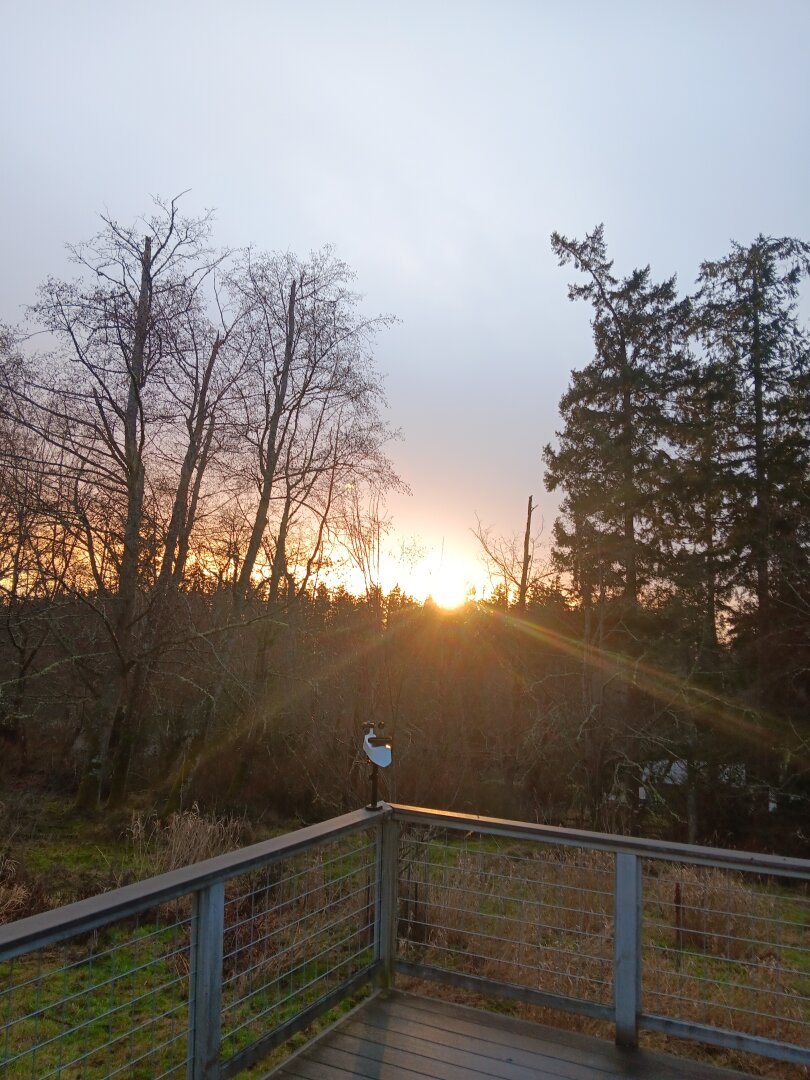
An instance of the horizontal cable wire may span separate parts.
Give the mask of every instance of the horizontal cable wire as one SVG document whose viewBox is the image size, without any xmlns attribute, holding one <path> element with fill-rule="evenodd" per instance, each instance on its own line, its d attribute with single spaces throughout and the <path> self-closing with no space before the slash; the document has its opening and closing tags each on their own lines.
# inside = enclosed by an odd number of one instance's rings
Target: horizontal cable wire
<svg viewBox="0 0 810 1080">
<path fill-rule="evenodd" d="M 702 889 L 702 882 L 701 878 L 690 880 L 683 877 L 665 877 L 661 874 L 653 873 L 648 868 L 645 877 L 651 882 L 661 885 L 691 889 Z M 751 870 L 739 869 L 725 870 L 730 879 L 726 886 L 715 887 L 717 892 L 733 893 L 733 886 L 745 886 L 745 880 L 751 876 L 760 877 L 760 872 L 754 866 Z M 761 894 L 763 900 L 784 900 L 794 904 L 800 904 L 810 907 L 810 896 L 802 896 L 797 893 L 775 892 L 770 891 L 768 887 L 764 885 Z M 697 867 L 690 863 L 681 863 L 685 869 L 691 870 Z"/>
<path fill-rule="evenodd" d="M 526 921 L 518 916 L 512 916 L 491 912 L 482 912 L 474 908 L 455 907 L 442 902 L 440 906 L 443 912 L 474 916 L 483 921 L 496 920 L 521 925 Z M 566 935 L 570 934 L 579 937 L 596 938 L 600 936 L 591 931 L 562 927 L 549 923 L 544 923 L 536 927 L 542 931 L 552 930 Z M 590 914 L 608 918 L 612 923 L 612 916 L 605 913 L 580 912 L 576 909 L 562 909 L 554 907 L 555 911 L 563 910 L 570 911 L 576 914 Z M 481 931 L 466 930 L 462 928 L 462 932 L 473 934 L 477 934 Z M 432 897 L 432 902 L 438 906 L 436 900 Z M 433 925 L 431 922 L 423 925 Z M 454 926 L 454 930 L 460 929 Z"/>
<path fill-rule="evenodd" d="M 223 1042 L 232 1038 L 241 1031 L 254 1024 L 261 1019 L 297 998 L 304 996 L 305 992 L 324 980 L 318 977 L 304 984 L 292 993 L 275 1001 L 271 1005 L 252 1015 L 245 1021 L 222 1036 Z M 362 957 L 365 951 L 361 950 L 342 961 L 331 970 L 336 971 Z M 307 1002 L 307 1006 L 317 1002 Z"/>
<path fill-rule="evenodd" d="M 541 942 L 536 943 L 475 932 L 466 932 L 455 927 L 449 927 L 442 924 L 430 923 L 415 919 L 409 920 L 409 924 L 427 927 L 438 930 L 449 930 L 457 934 L 461 933 L 468 937 L 481 942 L 490 942 L 500 945 L 518 946 L 529 949 L 540 950 L 573 957 L 612 963 L 612 957 L 603 957 L 585 952 L 565 949 L 559 946 Z M 432 941 L 428 941 L 423 944 L 426 949 L 434 947 Z M 594 938 L 598 941 L 602 939 Z"/>
<path fill-rule="evenodd" d="M 478 847 L 462 841 L 454 844 L 438 840 L 423 840 L 407 836 L 408 831 L 419 826 L 410 825 L 403 833 L 403 845 L 423 848 L 456 854 L 460 852 L 468 855 L 471 850 L 482 856 L 493 858 L 507 858 L 510 862 L 536 866 L 550 866 L 554 864 L 564 866 L 566 870 L 575 869 L 585 870 L 589 872 L 611 875 L 613 870 L 576 862 L 554 858 L 555 853 L 561 850 L 559 846 L 547 840 L 538 841 L 532 840 L 520 841 L 524 846 L 541 847 L 541 853 L 525 855 L 514 849 L 515 841 L 509 842 L 509 849 L 489 850 L 482 845 Z M 568 851 L 589 849 L 583 847 L 577 848 L 565 848 Z M 474 833 L 485 838 L 486 832 Z"/>
<path fill-rule="evenodd" d="M 432 944 L 427 947 L 427 951 L 437 951 L 460 957 L 490 962 L 495 960 L 500 964 L 542 974 L 549 974 L 562 976 L 575 980 L 584 981 L 600 985 L 608 985 L 611 980 L 604 980 L 586 975 L 577 975 L 556 967 L 543 967 L 536 965 L 526 964 L 521 961 L 504 958 L 500 956 L 494 957 L 467 951 L 463 951 L 447 946 Z M 585 958 L 600 963 L 600 958 Z"/>
<path fill-rule="evenodd" d="M 548 889 L 558 892 L 572 891 L 604 897 L 613 897 L 613 891 L 594 889 L 584 885 L 561 883 L 542 878 L 528 878 L 516 879 L 514 874 L 501 873 L 481 867 L 472 867 L 468 865 L 459 865 L 453 866 L 449 863 L 430 861 L 424 858 L 413 858 L 408 860 L 408 865 L 416 869 L 427 866 L 450 869 L 459 876 L 478 874 L 494 881 L 503 881 L 513 884 L 518 880 L 533 886 L 543 886 Z M 500 894 L 506 899 L 510 899 L 518 901 L 524 898 L 508 893 Z M 589 873 L 607 873 L 602 871 L 582 869 Z M 501 861 L 506 858 L 510 863 L 513 857 L 500 856 Z M 489 858 L 494 857 L 485 852 L 485 857 Z"/>
<path fill-rule="evenodd" d="M 90 954 L 93 963 L 112 957 L 123 950 L 139 947 L 142 942 L 146 942 L 154 938 L 164 936 L 176 928 L 190 927 L 194 920 L 192 918 L 163 926 L 145 935 L 122 942 L 100 952 Z M 73 971 L 87 965 L 90 961 L 88 956 L 48 971 L 47 975 L 35 975 L 30 978 L 0 990 L 0 998 L 6 995 L 23 989 L 41 982 L 43 978 L 49 978 L 60 973 Z M 129 974 L 131 969 L 125 973 Z"/>
<path fill-rule="evenodd" d="M 103 1012 L 37 1044 L 37 1049 L 43 1049 L 65 1038 L 69 1035 L 74 1035 L 104 1020 L 112 1017 L 127 1009 L 131 1010 L 133 1006 L 156 995 L 185 980 L 175 979 Z M 173 1009 L 145 1021 L 137 1027 L 93 1049 L 90 1054 L 98 1053 L 109 1045 L 131 1036 L 134 1031 L 140 1030 L 186 1006 L 184 1001 Z M 45 1013 L 58 1006 L 61 1002 L 57 1002 L 30 1015 L 35 1018 L 41 1018 Z M 11 1063 L 32 1052 L 27 1050 L 15 1057 L 9 1058 L 6 1063 Z M 90 1055 L 86 1054 L 74 1061 L 82 1060 Z"/>
<path fill-rule="evenodd" d="M 686 957 L 703 960 L 708 958 L 725 966 L 737 966 L 774 973 L 789 975 L 803 975 L 807 974 L 799 967 L 789 968 L 774 964 L 768 964 L 757 961 L 716 955 L 674 946 L 664 946 L 649 944 L 644 948 L 652 952 L 658 952 L 673 957 Z M 657 969 L 650 961 L 646 961 L 652 970 Z"/>
<path fill-rule="evenodd" d="M 78 1001 L 103 989 L 122 982 L 137 974 L 175 957 L 187 955 L 187 948 L 181 948 L 170 953 L 161 955 L 133 968 L 129 968 L 109 978 L 93 984 L 65 997 L 56 1000 L 34 1011 L 20 1017 L 12 1021 L 12 1025 L 29 1021 L 42 1016 L 59 1006 Z M 38 980 L 32 980 L 28 983 L 10 988 L 6 993 L 11 993 L 32 982 L 38 982 L 58 976 L 69 968 L 58 968 L 52 970 Z M 140 999 L 130 999 L 126 1004 L 130 1004 Z M 82 965 L 87 965 L 89 961 L 85 960 Z"/>
<path fill-rule="evenodd" d="M 689 996 L 663 992 L 653 992 L 650 996 L 667 1000 L 675 1000 L 699 1006 L 704 1009 L 708 1006 L 714 1006 L 720 1009 L 727 1010 L 748 1016 L 785 1023 L 805 1023 L 802 1021 L 794 1020 L 787 1016 L 764 1011 L 747 1009 L 741 1006 L 733 1005 L 726 1001 L 716 1002 L 708 1001 L 704 998 L 694 998 Z"/>
<path fill-rule="evenodd" d="M 342 960 L 326 971 L 303 985 L 286 997 L 275 1000 L 271 1005 L 232 1028 L 227 1033 L 223 1031 L 223 1039 L 233 1037 L 237 1032 L 254 1023 L 260 1018 L 277 1009 L 282 1005 L 298 997 L 303 996 L 305 990 L 322 982 L 331 974 L 362 956 L 368 951 L 367 947 Z M 311 958 L 308 963 L 292 969 L 266 986 L 272 986 L 291 976 L 294 972 L 302 970 L 319 957 Z M 241 1004 L 257 996 L 268 988 L 262 987 L 233 1004 Z M 357 936 L 356 933 L 344 939 L 344 943 Z M 327 955 L 328 950 L 318 955 Z"/>
<path fill-rule="evenodd" d="M 364 882 L 360 887 L 321 907 L 305 913 L 299 918 L 288 923 L 280 925 L 267 933 L 238 946 L 234 949 L 224 954 L 224 959 L 231 959 L 248 950 L 254 949 L 263 942 L 267 941 L 296 927 L 334 908 L 337 904 L 341 904 L 368 891 L 368 885 Z M 224 930 L 226 937 L 240 926 L 250 925 L 267 917 L 267 912 L 262 911 L 256 913 L 239 924 L 233 926 L 227 925 Z"/>
<path fill-rule="evenodd" d="M 798 952 L 810 954 L 810 948 L 799 945 L 793 945 L 785 946 L 784 942 L 778 940 L 744 937 L 715 930 L 703 929 L 699 925 L 679 926 L 674 923 L 663 923 L 650 921 L 645 924 L 650 927 L 676 932 L 692 938 L 709 938 L 728 942 L 762 946 L 770 948 L 783 948 L 787 947 Z M 749 919 L 747 915 L 734 916 L 740 921 Z M 712 910 L 703 910 L 701 914 L 714 915 Z M 796 924 L 789 924 L 792 929 L 802 929 Z M 650 948 L 657 947 L 651 943 Z"/>
<path fill-rule="evenodd" d="M 56 1067 L 56 1069 L 42 1076 L 40 1080 L 47 1080 L 54 1076 L 58 1077 L 62 1070 L 78 1065 L 89 1058 L 132 1036 L 132 1035 L 152 1025 L 153 1021 L 149 1020 L 141 1027 L 132 1030 L 123 1035 Z M 141 1061 L 153 1056 L 161 1050 L 186 1037 L 187 1033 L 184 1031 L 161 1043 L 154 1045 L 150 1050 L 134 1059 L 130 1059 L 112 1071 L 105 1074 L 105 1078 L 112 1077 L 130 1069 Z M 171 1068 L 168 1072 L 161 1075 L 168 1075 L 178 1068 L 186 1065 L 188 1060 L 186 1056 L 181 1062 Z M 161 1019 L 165 1017 L 161 1016 L 154 1019 Z"/>
<path fill-rule="evenodd" d="M 721 916 L 731 920 L 744 920 L 751 923 L 760 922 L 775 926 L 794 930 L 801 927 L 802 923 L 798 921 L 780 919 L 770 915 L 758 915 L 753 913 L 736 911 L 736 912 L 690 905 L 651 898 L 651 902 L 659 907 L 668 909 L 675 913 L 696 913 L 703 915 Z M 649 925 L 665 926 L 672 925 L 659 920 L 649 919 Z"/>
<path fill-rule="evenodd" d="M 302 963 L 286 969 L 275 978 L 247 994 L 230 1002 L 222 1008 L 223 1014 L 229 1012 L 284 980 L 289 978 L 296 972 L 304 969 L 318 960 L 332 953 L 366 931 L 368 927 L 361 927 L 351 934 L 333 943 L 327 948 L 309 957 Z M 328 969 L 325 973 L 319 975 L 315 981 L 319 981 L 327 977 L 332 969 Z M 366 945 L 366 949 L 371 947 Z"/>
<path fill-rule="evenodd" d="M 785 998 L 793 1001 L 797 1000 L 797 995 L 793 993 L 759 986 L 749 983 L 740 983 L 724 979 L 722 980 L 685 972 L 673 972 L 672 977 L 685 981 L 692 981 L 726 989 L 738 989 L 743 990 L 750 994 L 766 995 Z M 668 997 L 668 991 L 658 991 L 658 993 Z"/>
<path fill-rule="evenodd" d="M 579 907 L 570 907 L 546 897 L 539 899 L 535 896 L 522 897 L 493 890 L 484 891 L 472 889 L 461 884 L 453 884 L 443 881 L 421 880 L 415 878 L 401 877 L 400 885 L 407 886 L 414 885 L 428 885 L 437 891 L 460 892 L 465 895 L 475 895 L 487 898 L 497 898 L 500 902 L 518 904 L 524 907 L 551 907 L 561 911 L 569 911 L 581 915 L 602 916 L 609 913 L 606 909 L 594 909 Z M 612 893 L 596 893 L 588 888 L 571 886 L 565 891 L 602 896 L 612 899 Z M 526 885 L 533 889 L 536 883 L 527 880 Z"/>
<path fill-rule="evenodd" d="M 307 865 L 304 869 L 287 874 L 280 879 L 231 898 L 226 898 L 226 911 L 227 907 L 278 887 L 283 884 L 295 881 L 303 877 L 311 876 L 316 872 L 322 872 L 329 867 L 355 857 L 366 852 L 376 852 L 376 844 L 367 844 L 360 847 L 352 849 L 348 852 L 343 852 L 330 859 L 325 859 L 314 864 Z M 374 865 L 370 861 L 362 865 Z M 282 864 L 274 863 L 273 868 Z"/>
<path fill-rule="evenodd" d="M 357 913 L 351 912 L 345 916 L 327 925 L 316 933 L 300 941 L 296 941 L 275 953 L 264 957 L 251 967 L 238 971 L 223 981 L 223 987 L 248 976 L 251 972 L 267 966 L 271 962 L 275 964 L 283 957 L 295 951 L 300 952 L 303 945 L 324 935 L 353 918 Z M 373 923 L 367 922 L 360 926 L 356 933 L 370 930 Z M 338 947 L 339 943 L 330 943 L 330 950 Z M 369 911 L 374 910 L 371 905 L 364 910 Z M 227 1008 L 233 1007 L 230 1004 Z M 234 1004 L 238 1004 L 238 999 Z"/>
</svg>

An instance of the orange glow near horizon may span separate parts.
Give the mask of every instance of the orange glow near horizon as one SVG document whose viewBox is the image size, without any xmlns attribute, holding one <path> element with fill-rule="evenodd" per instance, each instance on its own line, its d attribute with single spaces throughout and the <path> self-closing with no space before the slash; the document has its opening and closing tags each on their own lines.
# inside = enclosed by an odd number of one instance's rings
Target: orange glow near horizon
<svg viewBox="0 0 810 1080">
<path fill-rule="evenodd" d="M 407 561 L 392 553 L 381 558 L 379 572 L 374 574 L 374 582 L 386 595 L 396 588 L 419 603 L 430 601 L 447 610 L 458 608 L 470 599 L 482 599 L 490 590 L 481 564 L 474 558 L 465 557 L 465 552 L 452 554 L 445 552 L 440 554 L 431 553 L 417 560 Z M 341 585 L 354 595 L 361 596 L 365 593 L 367 584 L 359 570 L 345 566 L 333 569 L 320 579 L 329 587 Z"/>
<path fill-rule="evenodd" d="M 439 606 L 448 609 L 454 609 L 462 605 L 468 597 L 469 591 L 464 585 L 460 585 L 451 579 L 446 582 L 438 583 L 431 595 L 434 602 Z"/>
</svg>

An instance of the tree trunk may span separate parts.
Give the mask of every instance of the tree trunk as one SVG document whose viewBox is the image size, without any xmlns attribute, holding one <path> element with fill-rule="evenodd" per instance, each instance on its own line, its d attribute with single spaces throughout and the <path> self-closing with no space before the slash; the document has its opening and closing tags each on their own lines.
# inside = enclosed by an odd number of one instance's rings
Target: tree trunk
<svg viewBox="0 0 810 1080">
<path fill-rule="evenodd" d="M 288 491 L 280 521 L 272 563 L 268 597 L 270 603 L 276 603 L 278 599 L 280 583 L 286 572 L 287 567 L 286 552 L 286 539 L 288 530 L 291 507 L 291 497 Z"/>
<path fill-rule="evenodd" d="M 757 619 L 760 659 L 762 655 L 764 643 L 770 631 L 770 578 L 768 565 L 770 522 L 764 411 L 764 395 L 763 350 L 760 319 L 760 289 L 757 276 L 755 271 L 753 285 L 753 298 L 754 316 L 751 355 L 754 401 L 755 497 L 755 517 L 753 541 L 753 550 L 755 566 L 758 615 Z"/>
<path fill-rule="evenodd" d="M 146 236 L 141 263 L 141 279 L 129 369 L 129 383 L 124 422 L 124 450 L 127 478 L 127 510 L 117 596 L 118 614 L 116 625 L 121 650 L 125 655 L 131 632 L 137 594 L 144 489 L 143 442 L 139 427 L 145 355 L 152 295 L 151 268 L 151 238 Z"/>
<path fill-rule="evenodd" d="M 521 578 L 518 597 L 518 609 L 524 612 L 526 605 L 526 600 L 529 574 L 531 559 L 530 549 L 531 535 L 531 526 L 533 510 L 533 498 L 530 494 L 528 502 L 526 528 L 524 536 L 523 555 Z"/>
<path fill-rule="evenodd" d="M 275 391 L 275 398 L 267 429 L 263 459 L 261 463 L 261 482 L 258 502 L 250 537 L 240 569 L 235 581 L 231 604 L 231 618 L 235 624 L 244 611 L 249 594 L 252 576 L 265 531 L 279 454 L 278 432 L 286 401 L 294 353 L 296 326 L 296 305 L 297 285 L 294 279 L 290 287 L 287 315 L 284 358 Z M 223 644 L 223 654 L 199 728 L 191 737 L 186 754 L 175 776 L 166 809 L 180 807 L 183 803 L 187 787 L 192 780 L 214 716 L 221 702 L 238 633 L 238 628 L 231 630 L 229 639 Z"/>
<path fill-rule="evenodd" d="M 638 592 L 635 535 L 635 481 L 633 457 L 633 417 L 631 391 L 627 383 L 629 372 L 625 363 L 622 375 L 625 384 L 622 402 L 622 419 L 624 506 L 624 528 L 625 598 L 633 605 L 637 604 Z"/>
<path fill-rule="evenodd" d="M 251 578 L 266 526 L 279 450 L 276 444 L 279 425 L 285 404 L 293 356 L 295 336 L 295 318 L 296 284 L 294 280 L 291 285 L 288 307 L 284 361 L 276 393 L 273 411 L 268 425 L 259 501 L 249 541 L 238 580 L 235 595 L 235 606 L 237 611 L 241 608 L 248 594 Z"/>
<path fill-rule="evenodd" d="M 715 654 L 718 650 L 717 627 L 717 579 L 716 566 L 714 501 L 712 493 L 712 479 L 714 455 L 714 441 L 712 429 L 714 418 L 709 415 L 709 429 L 701 447 L 703 483 L 705 491 L 703 513 L 704 578 L 706 594 L 706 607 L 703 632 L 703 650 Z"/>
<path fill-rule="evenodd" d="M 141 396 L 152 299 L 152 239 L 146 236 L 141 260 L 141 276 L 131 351 L 128 363 L 129 380 L 124 420 L 124 458 L 126 470 L 127 504 L 113 626 L 115 655 L 101 712 L 101 729 L 85 768 L 80 787 L 81 804 L 87 809 L 94 800 L 97 806 L 110 774 L 110 752 L 120 741 L 128 710 L 128 678 L 132 660 L 133 628 L 137 604 L 145 475 L 143 461 L 143 439 L 140 427 L 142 408 Z"/>
</svg>

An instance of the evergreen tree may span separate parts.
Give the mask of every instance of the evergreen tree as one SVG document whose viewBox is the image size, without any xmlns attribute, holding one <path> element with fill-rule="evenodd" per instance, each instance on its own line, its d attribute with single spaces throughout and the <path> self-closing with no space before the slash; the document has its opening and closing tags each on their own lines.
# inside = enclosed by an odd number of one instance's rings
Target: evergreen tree
<svg viewBox="0 0 810 1080">
<path fill-rule="evenodd" d="M 667 464 L 662 473 L 662 485 L 653 509 L 662 560 L 660 573 L 670 589 L 671 605 L 679 611 L 677 632 L 686 653 L 686 672 L 715 670 L 719 657 L 718 627 L 726 615 L 732 580 L 728 539 L 734 487 L 734 445 L 733 424 L 736 400 L 733 374 L 724 365 L 689 354 L 672 396 L 665 452 Z"/>
<path fill-rule="evenodd" d="M 581 242 L 553 233 L 552 247 L 561 265 L 573 264 L 586 280 L 569 286 L 569 298 L 591 304 L 594 357 L 588 365 L 574 373 L 560 406 L 563 422 L 556 448 L 545 446 L 546 487 L 562 490 L 561 515 L 555 524 L 555 556 L 559 567 L 570 574 L 582 608 L 583 624 L 581 735 L 599 749 L 589 771 L 592 803 L 609 794 L 613 805 L 625 805 L 638 778 L 640 762 L 647 756 L 648 728 L 657 723 L 657 704 L 638 675 L 656 632 L 650 625 L 649 602 L 660 585 L 661 543 L 656 531 L 656 508 L 668 459 L 663 447 L 668 425 L 668 404 L 687 344 L 689 303 L 678 300 L 674 277 L 656 284 L 648 266 L 619 279 L 608 256 L 601 224 Z"/>
<path fill-rule="evenodd" d="M 771 665 L 769 642 L 781 621 L 791 607 L 789 582 L 807 574 L 808 476 L 808 394 L 807 371 L 810 339 L 799 321 L 797 307 L 801 280 L 810 270 L 810 245 L 794 239 L 759 236 L 748 247 L 735 243 L 726 258 L 702 264 L 699 279 L 702 336 L 713 362 L 726 366 L 734 379 L 736 460 L 730 542 L 736 556 L 738 585 L 753 600 L 754 618 L 748 623 L 744 616 L 736 620 L 740 639 L 755 636 L 760 682 Z"/>
<path fill-rule="evenodd" d="M 659 560 L 657 539 L 651 527 L 651 504 L 658 491 L 664 457 L 660 447 L 666 424 L 665 402 L 685 343 L 688 302 L 678 301 L 674 277 L 659 283 L 652 282 L 649 266 L 619 280 L 606 253 L 602 224 L 581 242 L 553 233 L 552 248 L 562 266 L 571 264 L 586 276 L 585 283 L 569 285 L 569 299 L 591 303 L 595 356 L 585 368 L 575 372 L 560 407 L 564 424 L 557 449 L 545 446 L 546 487 L 563 490 L 562 515 L 554 527 L 559 565 L 571 572 L 584 607 L 591 603 L 596 589 L 602 597 L 621 597 L 625 614 L 636 607 L 642 590 L 655 578 Z"/>
</svg>

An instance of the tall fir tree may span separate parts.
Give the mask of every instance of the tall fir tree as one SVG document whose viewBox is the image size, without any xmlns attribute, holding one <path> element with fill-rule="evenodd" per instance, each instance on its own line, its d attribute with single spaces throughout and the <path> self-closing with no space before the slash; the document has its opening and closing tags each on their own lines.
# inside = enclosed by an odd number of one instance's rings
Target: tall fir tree
<svg viewBox="0 0 810 1080">
<path fill-rule="evenodd" d="M 730 542 L 735 557 L 741 601 L 736 627 L 739 642 L 753 641 L 759 694 L 766 697 L 781 664 L 774 667 L 775 654 L 783 652 L 782 628 L 784 617 L 792 618 L 797 597 L 790 597 L 791 587 L 807 573 L 808 478 L 808 428 L 809 420 L 807 371 L 810 339 L 798 316 L 800 282 L 810 273 L 810 245 L 796 239 L 759 236 L 748 247 L 733 242 L 730 253 L 721 260 L 703 262 L 699 276 L 701 335 L 712 361 L 726 367 L 734 381 L 736 460 Z"/>
<path fill-rule="evenodd" d="M 734 377 L 726 366 L 689 351 L 671 397 L 664 454 L 667 461 L 661 475 L 662 483 L 652 510 L 661 553 L 660 577 L 666 581 L 673 607 L 679 612 L 677 633 L 684 655 L 685 674 L 710 673 L 716 669 L 720 658 L 720 642 L 727 619 L 733 578 L 729 545 L 729 533 L 735 477 L 735 445 L 733 429 L 736 402 Z"/>
<path fill-rule="evenodd" d="M 642 591 L 656 579 L 660 558 L 651 513 L 665 459 L 660 446 L 666 430 L 666 404 L 685 348 L 689 303 L 678 299 L 674 276 L 658 284 L 652 281 L 649 265 L 619 280 L 607 255 L 602 224 L 580 242 L 553 232 L 552 248 L 562 266 L 572 264 L 587 280 L 569 286 L 569 298 L 591 304 L 595 358 L 581 370 L 573 372 L 571 383 L 560 404 L 563 425 L 557 448 L 547 445 L 544 450 L 546 488 L 563 491 L 562 514 L 555 527 L 557 560 L 572 576 L 584 607 L 598 589 L 603 598 L 619 600 L 625 618 L 637 607 Z"/>
</svg>

